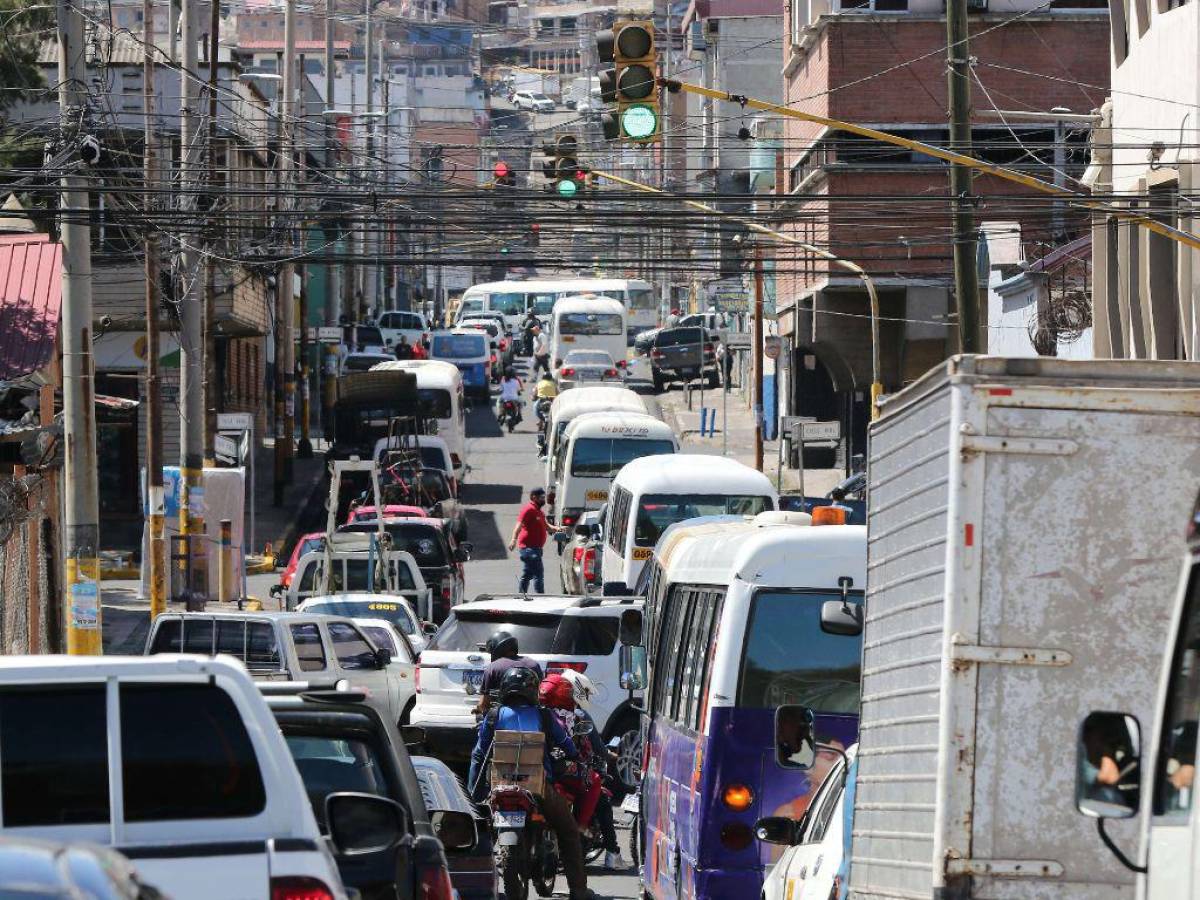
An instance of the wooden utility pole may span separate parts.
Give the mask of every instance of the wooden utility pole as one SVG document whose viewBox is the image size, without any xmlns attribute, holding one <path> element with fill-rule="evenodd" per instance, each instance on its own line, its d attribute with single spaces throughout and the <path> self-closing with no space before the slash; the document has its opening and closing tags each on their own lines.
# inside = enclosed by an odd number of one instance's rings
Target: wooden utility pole
<svg viewBox="0 0 1200 900">
<path fill-rule="evenodd" d="M 281 106 L 282 174 L 286 232 L 289 257 L 298 249 L 291 244 L 296 231 L 294 193 L 296 186 L 295 168 L 297 103 L 296 14 L 296 0 L 285 0 L 283 78 L 283 102 Z M 295 319 L 296 305 L 294 291 L 295 265 L 289 261 L 282 266 L 283 298 L 283 335 L 284 415 L 283 446 L 284 476 L 289 485 L 293 479 L 293 443 L 295 432 L 296 400 Z"/>
<path fill-rule="evenodd" d="M 326 14 L 324 26 L 325 62 L 326 112 L 323 116 L 326 178 L 332 185 L 336 158 L 335 135 L 336 121 L 328 110 L 335 107 L 335 72 L 333 0 L 326 0 Z M 319 340 L 318 345 L 322 407 L 321 418 L 324 436 L 327 441 L 333 440 L 333 408 L 336 395 L 336 345 Z M 327 258 L 324 270 L 325 299 L 324 322 L 325 327 L 337 326 L 340 303 L 335 302 L 335 286 L 333 255 L 333 229 L 327 217 L 323 230 Z"/>
<path fill-rule="evenodd" d="M 204 357 L 203 407 L 204 411 L 204 466 L 215 467 L 215 440 L 217 428 L 218 386 L 219 382 L 216 347 L 216 265 L 211 250 L 216 234 L 216 218 L 218 183 L 217 172 L 217 103 L 220 9 L 219 0 L 210 0 L 211 11 L 208 48 L 209 66 L 207 89 L 207 122 L 205 146 L 207 159 L 205 220 L 203 230 L 205 247 L 209 250 L 204 259 L 204 309 L 203 313 Z"/>
<path fill-rule="evenodd" d="M 162 435 L 162 412 L 159 367 L 160 356 L 158 242 L 151 222 L 145 229 L 144 254 L 146 337 L 146 462 L 147 474 L 148 542 L 146 566 L 151 620 L 166 610 L 166 565 L 164 527 L 165 502 L 163 480 Z M 155 72 L 153 29 L 153 0 L 143 0 L 143 69 L 145 214 L 150 217 L 155 201 L 154 185 L 157 181 L 154 78 Z"/>
<path fill-rule="evenodd" d="M 764 463 L 763 434 L 764 430 L 763 389 L 763 364 L 764 350 L 763 317 L 763 275 L 761 247 L 756 244 L 754 254 L 754 280 L 755 284 L 753 353 L 755 433 L 755 466 L 758 471 L 763 471 Z"/>
<path fill-rule="evenodd" d="M 99 520 L 92 322 L 93 318 L 89 179 L 70 163 L 61 181 L 60 232 L 62 246 L 62 306 L 61 317 L 65 462 L 64 473 L 66 624 L 68 653 L 86 655 L 102 654 L 98 544 Z M 89 88 L 82 12 L 72 0 L 59 0 L 57 7 L 59 66 L 58 78 L 61 119 L 64 123 L 80 123 L 86 115 Z M 75 129 L 67 132 L 67 139 L 78 143 L 82 135 Z"/>
<path fill-rule="evenodd" d="M 977 265 L 977 236 L 974 223 L 971 168 L 958 163 L 950 163 L 950 189 L 953 214 L 953 251 L 956 300 L 961 351 L 965 353 L 980 353 L 979 300 Z M 946 5 L 950 149 L 960 154 L 971 155 L 970 90 L 971 66 L 969 56 L 967 0 L 947 0 Z"/>
</svg>

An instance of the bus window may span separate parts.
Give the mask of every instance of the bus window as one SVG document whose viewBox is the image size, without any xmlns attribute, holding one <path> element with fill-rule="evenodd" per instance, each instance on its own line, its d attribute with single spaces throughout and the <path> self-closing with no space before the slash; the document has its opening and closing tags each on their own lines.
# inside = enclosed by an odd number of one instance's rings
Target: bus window
<svg viewBox="0 0 1200 900">
<path fill-rule="evenodd" d="M 771 497 L 748 495 L 697 494 L 647 494 L 642 497 L 636 520 L 635 543 L 641 547 L 652 547 L 668 526 L 694 517 L 717 515 L 756 515 L 761 512 L 772 509 Z"/>
<path fill-rule="evenodd" d="M 559 316 L 557 326 L 561 334 L 568 335 L 621 335 L 625 333 L 622 315 L 609 313 L 580 313 L 565 313 Z"/>
<path fill-rule="evenodd" d="M 1185 823 L 1193 803 L 1197 740 L 1197 709 L 1200 704 L 1200 567 L 1194 567 L 1180 624 L 1178 642 L 1171 665 L 1166 702 L 1164 708 L 1157 774 L 1155 780 L 1154 815 Z"/>
<path fill-rule="evenodd" d="M 785 705 L 807 706 L 818 712 L 857 715 L 859 707 L 861 639 L 829 634 L 822 630 L 820 622 L 821 605 L 828 600 L 841 600 L 841 594 L 835 591 L 789 592 L 764 590 L 755 596 L 750 612 L 739 681 L 737 706 L 747 708 L 773 708 Z M 862 596 L 851 593 L 851 601 L 862 604 Z"/>
<path fill-rule="evenodd" d="M 703 693 L 712 656 L 716 625 L 719 620 L 719 608 L 724 595 L 716 590 L 707 590 L 698 594 L 687 651 L 689 670 L 685 678 L 686 703 L 681 710 L 681 724 L 697 732 L 703 724 L 700 720 Z"/>
<path fill-rule="evenodd" d="M 513 293 L 492 293 L 489 297 L 489 310 L 513 316 L 522 315 L 526 312 L 526 293 Z"/>
<path fill-rule="evenodd" d="M 627 305 L 629 309 L 640 310 L 655 310 L 657 305 L 654 295 L 653 289 L 634 289 L 630 289 L 626 292 L 628 299 Z"/>
<path fill-rule="evenodd" d="M 532 296 L 532 309 L 535 314 L 539 316 L 547 316 L 551 315 L 555 301 L 557 298 L 557 294 L 537 294 Z"/>
<path fill-rule="evenodd" d="M 644 456 L 670 454 L 674 452 L 674 443 L 669 440 L 590 438 L 576 438 L 571 461 L 571 476 L 612 477 L 628 462 Z"/>
</svg>

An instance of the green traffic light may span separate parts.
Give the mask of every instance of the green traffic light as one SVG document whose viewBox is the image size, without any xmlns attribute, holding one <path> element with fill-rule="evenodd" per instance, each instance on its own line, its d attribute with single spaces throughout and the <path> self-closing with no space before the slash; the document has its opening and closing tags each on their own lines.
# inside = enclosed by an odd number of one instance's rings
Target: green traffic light
<svg viewBox="0 0 1200 900">
<path fill-rule="evenodd" d="M 625 136 L 633 140 L 644 140 L 652 137 L 657 132 L 658 120 L 656 112 L 651 106 L 644 104 L 637 104 L 625 108 L 621 115 L 621 129 Z"/>
<path fill-rule="evenodd" d="M 565 198 L 572 198 L 577 192 L 578 188 L 574 178 L 565 178 L 557 182 L 556 189 L 559 196 Z"/>
<path fill-rule="evenodd" d="M 509 248 L 506 246 L 502 246 L 499 251 L 501 255 L 507 255 L 509 252 Z"/>
</svg>

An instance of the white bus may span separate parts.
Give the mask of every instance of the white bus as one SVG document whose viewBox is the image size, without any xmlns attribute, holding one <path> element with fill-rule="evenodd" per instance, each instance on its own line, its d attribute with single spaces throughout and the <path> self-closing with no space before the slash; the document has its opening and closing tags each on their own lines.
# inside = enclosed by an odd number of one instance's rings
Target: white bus
<svg viewBox="0 0 1200 900">
<path fill-rule="evenodd" d="M 531 308 L 543 320 L 550 320 L 555 301 L 561 297 L 583 295 L 605 296 L 622 301 L 626 308 L 628 337 L 657 326 L 659 316 L 658 298 L 653 285 L 646 281 L 627 279 L 574 278 L 492 282 L 474 285 L 463 293 L 456 315 L 456 321 L 470 314 L 485 311 L 502 311 L 511 332 L 515 331 L 520 321 Z"/>
<path fill-rule="evenodd" d="M 450 452 L 454 476 L 460 484 L 464 482 L 467 465 L 467 452 L 465 418 L 465 402 L 463 379 L 455 364 L 439 360 L 394 360 L 377 365 L 374 370 L 401 370 L 413 372 L 416 376 L 418 394 L 430 415 L 437 423 L 437 435 L 444 439 Z"/>
<path fill-rule="evenodd" d="M 560 298 L 553 310 L 550 344 L 550 354 L 555 368 L 571 350 L 597 350 L 609 353 L 615 363 L 623 367 L 627 353 L 627 313 L 620 301 L 606 297 L 569 296 Z"/>
<path fill-rule="evenodd" d="M 661 534 L 672 524 L 697 517 L 735 515 L 754 515 L 778 508 L 778 495 L 770 481 L 763 473 L 727 457 L 698 454 L 676 454 L 643 457 L 631 461 L 619 471 L 610 488 L 603 534 L 602 580 L 603 584 L 622 583 L 631 591 Z"/>
</svg>

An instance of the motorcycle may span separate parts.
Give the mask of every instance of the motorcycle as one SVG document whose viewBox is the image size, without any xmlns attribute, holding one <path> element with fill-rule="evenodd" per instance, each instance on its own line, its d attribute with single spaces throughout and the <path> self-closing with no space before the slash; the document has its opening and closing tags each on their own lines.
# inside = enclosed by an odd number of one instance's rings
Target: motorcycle
<svg viewBox="0 0 1200 900">
<path fill-rule="evenodd" d="M 502 428 L 506 426 L 509 433 L 512 433 L 514 429 L 522 420 L 520 405 L 519 401 L 509 400 L 503 400 L 500 404 L 500 409 L 497 419 L 498 423 Z"/>
<path fill-rule="evenodd" d="M 530 882 L 540 897 L 551 896 L 559 865 L 557 838 L 541 815 L 541 799 L 518 784 L 493 784 L 488 800 L 497 850 L 497 864 L 506 897 L 512 900 L 527 900 Z"/>
<path fill-rule="evenodd" d="M 547 436 L 550 409 L 553 402 L 551 398 L 539 398 L 535 405 L 535 412 L 538 426 L 537 443 L 539 458 L 544 458 L 546 454 Z"/>
</svg>

